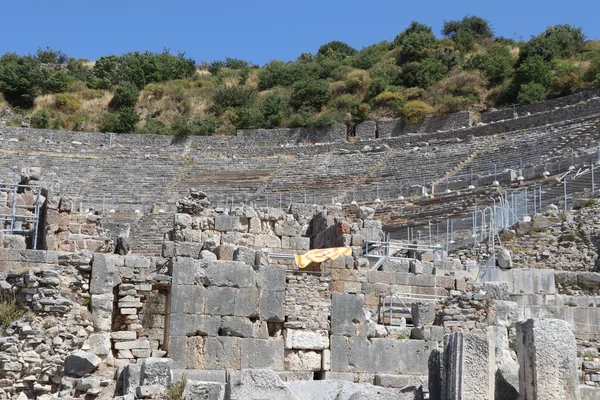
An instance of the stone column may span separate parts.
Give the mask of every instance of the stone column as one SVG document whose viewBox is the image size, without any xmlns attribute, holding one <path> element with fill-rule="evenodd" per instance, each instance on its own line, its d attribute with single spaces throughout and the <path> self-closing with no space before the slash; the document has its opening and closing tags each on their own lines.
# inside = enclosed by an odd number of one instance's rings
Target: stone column
<svg viewBox="0 0 600 400">
<path fill-rule="evenodd" d="M 519 362 L 519 384 L 520 400 L 575 400 L 577 396 L 577 350 L 575 337 L 565 321 L 554 319 L 531 319 L 517 324 L 517 351 Z"/>
<path fill-rule="evenodd" d="M 441 400 L 494 400 L 493 380 L 491 378 L 491 358 L 489 341 L 487 336 L 483 335 L 459 332 L 450 335 L 443 353 L 444 370 L 442 384 Z"/>
</svg>

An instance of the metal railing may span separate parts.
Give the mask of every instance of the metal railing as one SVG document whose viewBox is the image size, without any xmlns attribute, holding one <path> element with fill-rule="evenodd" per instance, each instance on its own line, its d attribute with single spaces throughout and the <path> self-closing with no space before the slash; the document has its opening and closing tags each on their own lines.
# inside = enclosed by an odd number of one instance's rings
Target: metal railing
<svg viewBox="0 0 600 400">
<path fill-rule="evenodd" d="M 445 296 L 420 294 L 404 293 L 399 293 L 397 292 L 390 295 L 382 296 L 382 306 L 380 310 L 381 317 L 381 323 L 385 325 L 385 319 L 387 313 L 388 317 L 388 325 L 393 326 L 400 326 L 404 325 L 408 326 L 412 326 L 412 304 L 420 302 L 433 302 L 435 303 L 443 300 L 447 297 Z M 401 314 L 395 316 L 399 323 L 394 323 L 394 314 Z M 400 304 L 398 305 L 394 305 L 394 300 L 397 300 Z M 410 323 L 406 322 L 409 315 L 411 319 Z"/>
<path fill-rule="evenodd" d="M 438 244 L 434 245 L 428 245 L 416 242 L 410 243 L 388 239 L 387 241 L 365 241 L 364 248 L 364 256 L 371 260 L 376 259 L 375 264 L 371 267 L 371 271 L 377 271 L 388 260 L 416 260 L 418 254 L 431 253 L 433 258 L 433 266 L 440 265 L 444 270 L 445 266 L 445 255 L 442 246 Z M 407 253 L 406 257 L 396 255 L 399 253 Z"/>
<path fill-rule="evenodd" d="M 0 213 L 0 232 L 4 232 L 32 237 L 32 243 L 33 249 L 37 249 L 40 214 L 41 198 L 41 182 L 29 185 L 19 183 L 19 177 L 15 176 L 14 184 L 0 183 L 0 193 L 7 193 L 7 206 L 10 210 L 10 213 Z M 18 194 L 25 190 L 29 190 L 35 192 L 35 200 L 33 205 L 28 205 L 18 204 Z M 31 214 L 20 213 L 20 210 L 29 210 Z M 28 228 L 23 227 L 28 225 Z"/>
</svg>

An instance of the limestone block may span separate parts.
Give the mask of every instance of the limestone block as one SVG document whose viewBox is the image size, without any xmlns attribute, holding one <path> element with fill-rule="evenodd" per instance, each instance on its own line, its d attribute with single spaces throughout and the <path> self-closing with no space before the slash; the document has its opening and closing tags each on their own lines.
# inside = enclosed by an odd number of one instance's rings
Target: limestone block
<svg viewBox="0 0 600 400">
<path fill-rule="evenodd" d="M 175 257 L 171 259 L 169 266 L 169 272 L 172 277 L 172 285 L 190 285 L 194 283 L 194 279 L 196 267 L 194 260 L 186 257 Z"/>
<path fill-rule="evenodd" d="M 120 350 L 125 349 L 129 350 L 134 349 L 146 349 L 150 348 L 150 344 L 148 340 L 143 340 L 139 339 L 141 340 L 115 342 L 114 347 L 115 349 Z"/>
<path fill-rule="evenodd" d="M 295 220 L 280 220 L 275 223 L 274 230 L 275 235 L 279 236 L 283 236 L 294 237 L 300 235 L 301 229 L 301 225 Z"/>
<path fill-rule="evenodd" d="M 92 262 L 92 270 L 89 290 L 90 294 L 112 294 L 114 287 L 121 283 L 121 279 L 119 275 L 119 267 L 124 266 L 124 259 L 120 256 L 111 254 L 95 253 Z"/>
<path fill-rule="evenodd" d="M 88 337 L 90 347 L 90 351 L 94 354 L 100 356 L 107 356 L 111 351 L 111 335 L 108 333 L 93 333 Z"/>
<path fill-rule="evenodd" d="M 227 286 L 239 288 L 255 287 L 255 273 L 252 266 L 240 261 L 219 261 L 208 261 L 205 268 L 202 266 L 196 270 L 196 275 L 200 274 L 204 274 L 206 285 L 222 287 Z"/>
<path fill-rule="evenodd" d="M 205 313 L 211 315 L 233 315 L 235 307 L 235 297 L 237 290 L 231 287 L 221 287 L 209 286 L 206 291 Z"/>
<path fill-rule="evenodd" d="M 117 331 L 111 333 L 110 336 L 112 340 L 117 341 L 132 340 L 136 340 L 137 338 L 137 333 L 134 331 Z"/>
<path fill-rule="evenodd" d="M 214 230 L 220 232 L 231 232 L 239 230 L 240 224 L 239 217 L 222 214 L 215 217 L 215 226 Z"/>
<path fill-rule="evenodd" d="M 200 316 L 196 315 L 182 314 L 176 313 L 172 313 L 169 320 L 170 324 L 169 334 L 172 335 L 179 336 L 194 335 L 198 330 L 198 319 Z"/>
<path fill-rule="evenodd" d="M 176 213 L 173 218 L 173 226 L 175 230 L 179 230 L 189 228 L 193 225 L 192 224 L 193 220 L 191 215 L 183 213 Z"/>
<path fill-rule="evenodd" d="M 136 255 L 132 254 L 128 254 L 130 255 L 125 256 L 124 261 L 125 266 L 128 267 L 144 270 L 150 268 L 150 259 L 146 257 Z"/>
<path fill-rule="evenodd" d="M 262 233 L 257 235 L 256 234 L 255 243 L 256 247 L 265 248 L 269 248 L 274 249 L 281 248 L 281 239 L 275 236 Z"/>
<path fill-rule="evenodd" d="M 233 255 L 233 260 L 243 262 L 248 265 L 254 266 L 256 261 L 256 251 L 252 249 L 242 246 L 238 246 Z"/>
<path fill-rule="evenodd" d="M 364 296 L 357 294 L 350 294 L 333 292 L 332 297 L 331 328 L 333 335 L 353 336 L 357 334 L 357 325 L 365 323 L 364 306 Z"/>
<path fill-rule="evenodd" d="M 222 319 L 221 326 L 219 330 L 219 336 L 233 336 L 245 338 L 249 338 L 253 337 L 253 325 L 251 321 L 247 318 L 225 316 Z"/>
<path fill-rule="evenodd" d="M 65 374 L 80 377 L 92 372 L 100 365 L 101 359 L 92 353 L 81 350 L 77 350 L 69 355 L 65 360 L 63 369 Z"/>
<path fill-rule="evenodd" d="M 248 232 L 252 234 L 257 234 L 261 233 L 261 223 L 259 218 L 257 217 L 253 217 L 249 219 L 249 225 Z"/>
<path fill-rule="evenodd" d="M 282 381 L 277 374 L 273 371 L 262 369 L 254 370 L 232 371 L 229 376 L 229 380 L 227 386 L 227 392 L 230 393 L 230 400 L 262 400 L 266 399 L 289 400 L 299 400 Z"/>
<path fill-rule="evenodd" d="M 321 370 L 322 362 L 321 352 L 311 351 L 304 351 L 300 350 L 298 351 L 286 351 L 285 353 L 284 366 L 286 371 L 317 371 Z"/>
<path fill-rule="evenodd" d="M 136 387 L 136 397 L 139 399 L 149 399 L 160 398 L 166 392 L 166 387 L 161 385 L 145 385 Z"/>
<path fill-rule="evenodd" d="M 328 331 L 320 330 L 321 331 L 288 329 L 286 339 L 291 340 L 290 345 L 292 349 L 317 350 L 329 349 L 329 336 Z"/>
<path fill-rule="evenodd" d="M 411 308 L 412 320 L 414 326 L 419 327 L 427 325 L 432 325 L 434 321 L 435 317 L 435 303 L 427 302 L 421 302 L 417 303 L 413 303 Z"/>
<path fill-rule="evenodd" d="M 372 220 L 375 214 L 375 210 L 372 208 L 364 206 L 361 206 L 357 208 L 356 213 L 356 217 L 357 219 L 366 220 Z"/>
<path fill-rule="evenodd" d="M 234 316 L 247 317 L 255 318 L 258 317 L 258 299 L 259 297 L 257 288 L 251 287 L 249 288 L 242 288 L 238 289 L 235 295 L 234 306 Z"/>
<path fill-rule="evenodd" d="M 494 300 L 506 300 L 506 301 L 510 300 L 510 297 L 508 289 L 508 284 L 505 282 L 490 281 L 492 282 L 483 282 L 483 289 L 490 298 Z"/>
<path fill-rule="evenodd" d="M 477 400 L 475 399 L 490 400 L 494 399 L 493 380 L 493 364 L 490 359 L 490 346 L 487 336 L 468 333 L 452 333 L 449 338 L 443 353 L 444 357 L 444 374 L 442 392 L 442 398 L 450 399 Z"/>
<path fill-rule="evenodd" d="M 283 322 L 285 319 L 285 291 L 262 290 L 260 293 L 259 306 L 259 316 L 261 320 L 272 322 Z"/>
<path fill-rule="evenodd" d="M 496 262 L 499 268 L 504 269 L 511 269 L 512 267 L 512 258 L 509 250 L 502 248 L 497 251 L 496 256 Z"/>
<path fill-rule="evenodd" d="M 200 255 L 200 259 L 202 260 L 213 261 L 217 261 L 218 257 L 217 256 L 214 252 L 207 250 L 202 250 Z"/>
<path fill-rule="evenodd" d="M 284 347 L 284 343 L 283 339 L 241 339 L 241 368 L 248 368 L 252 369 L 257 368 L 267 368 L 276 371 L 283 371 Z"/>
<path fill-rule="evenodd" d="M 578 374 L 577 348 L 575 338 L 567 323 L 561 320 L 551 319 L 531 319 L 517 324 L 517 353 L 519 360 L 519 392 L 522 399 L 527 400 L 552 400 L 557 399 L 573 400 L 577 398 Z"/>
<path fill-rule="evenodd" d="M 196 285 L 179 285 L 173 284 L 171 288 L 170 309 L 170 313 L 195 314 L 200 314 L 204 312 L 204 305 L 207 289 L 202 286 Z"/>
<path fill-rule="evenodd" d="M 190 257 L 196 259 L 200 259 L 200 254 L 202 250 L 204 245 L 203 243 L 183 242 L 176 242 L 175 245 L 174 255 L 178 257 Z"/>
<path fill-rule="evenodd" d="M 240 349 L 242 340 L 252 340 L 250 339 L 241 339 L 237 337 L 211 337 L 194 336 L 187 338 L 184 355 L 186 368 L 191 369 L 240 369 Z"/>
<path fill-rule="evenodd" d="M 227 261 L 232 261 L 234 257 L 235 250 L 235 246 L 231 244 L 220 244 L 216 249 L 215 253 L 217 256 L 218 260 Z"/>
<path fill-rule="evenodd" d="M 140 374 L 141 381 L 141 385 L 159 385 L 165 387 L 169 387 L 172 382 L 172 372 L 174 364 L 172 359 L 166 358 L 156 358 L 148 357 L 142 362 Z"/>
<path fill-rule="evenodd" d="M 90 304 L 91 308 L 92 319 L 94 323 L 94 329 L 98 332 L 110 331 L 112 327 L 112 315 L 114 298 L 114 294 L 102 294 L 100 295 L 92 295 Z"/>
<path fill-rule="evenodd" d="M 121 374 L 118 370 L 116 375 L 120 378 L 118 383 L 122 388 L 120 392 L 125 395 L 129 394 L 131 395 L 135 394 L 136 388 L 140 385 L 141 381 L 141 364 L 131 364 L 124 367 L 120 370 Z"/>
<path fill-rule="evenodd" d="M 444 362 L 443 349 L 435 349 L 431 351 L 428 362 L 428 387 L 429 391 L 430 399 L 442 399 L 442 384 L 444 377 Z"/>
<path fill-rule="evenodd" d="M 183 394 L 185 399 L 196 399 L 219 400 L 224 400 L 225 392 L 225 384 L 223 383 L 209 381 L 205 381 L 189 380 L 188 378 Z"/>
</svg>

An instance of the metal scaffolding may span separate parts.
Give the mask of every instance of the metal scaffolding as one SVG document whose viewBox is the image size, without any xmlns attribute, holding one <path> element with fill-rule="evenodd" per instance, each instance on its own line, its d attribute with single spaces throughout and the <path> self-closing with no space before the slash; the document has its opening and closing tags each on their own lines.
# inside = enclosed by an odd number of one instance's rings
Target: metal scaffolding
<svg viewBox="0 0 600 400">
<path fill-rule="evenodd" d="M 13 183 L 0 183 L 0 194 L 7 193 L 7 199 L 5 204 L 3 199 L 0 207 L 3 202 L 10 211 L 9 213 L 0 211 L 0 232 L 23 235 L 32 238 L 32 243 L 33 249 L 37 248 L 40 209 L 41 203 L 41 182 L 35 182 L 32 184 L 21 184 L 17 175 Z M 33 205 L 28 205 L 18 204 L 18 194 L 26 190 L 31 190 L 35 195 L 35 201 Z M 27 214 L 22 210 L 29 210 L 32 214 Z"/>
</svg>

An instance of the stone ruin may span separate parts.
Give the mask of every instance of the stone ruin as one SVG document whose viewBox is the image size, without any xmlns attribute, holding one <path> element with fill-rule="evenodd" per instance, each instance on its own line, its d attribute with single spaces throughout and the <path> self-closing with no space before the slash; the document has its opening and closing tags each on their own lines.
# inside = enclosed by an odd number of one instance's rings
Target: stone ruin
<svg viewBox="0 0 600 400">
<path fill-rule="evenodd" d="M 385 240 L 381 222 L 374 219 L 373 209 L 357 206 L 352 216 L 342 207 L 293 204 L 287 209 L 242 206 L 229 209 L 212 206 L 206 194 L 195 189 L 177 203 L 178 210 L 163 243 L 161 256 L 117 254 L 116 239 L 126 237 L 123 230 L 102 228 L 102 216 L 46 192 L 44 207 L 44 250 L 28 249 L 13 235 L 4 235 L 0 242 L 1 298 L 14 300 L 29 312 L 5 326 L 0 341 L 0 398 L 162 398 L 179 383 L 186 399 L 476 399 L 592 399 L 600 397 L 599 323 L 600 299 L 594 295 L 564 295 L 565 274 L 554 270 L 488 268 L 483 279 L 477 266 L 466 267 L 447 253 L 445 268 L 430 253 L 410 250 L 402 256 L 389 258 L 374 271 L 375 260 L 366 255 L 367 244 Z M 290 257 L 316 248 L 352 247 L 352 255 L 298 269 Z M 386 302 L 403 293 L 402 317 L 388 314 Z M 585 272 L 586 282 L 600 282 L 600 273 Z M 564 306 L 575 301 L 580 307 Z"/>
</svg>

